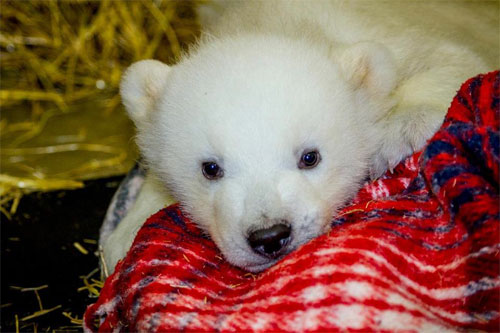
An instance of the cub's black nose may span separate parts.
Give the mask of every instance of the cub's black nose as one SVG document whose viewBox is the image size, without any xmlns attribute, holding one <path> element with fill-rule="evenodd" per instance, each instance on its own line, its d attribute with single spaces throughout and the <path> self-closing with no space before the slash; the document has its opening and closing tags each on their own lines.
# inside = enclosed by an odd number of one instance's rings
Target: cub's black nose
<svg viewBox="0 0 500 333">
<path fill-rule="evenodd" d="M 254 231 L 248 236 L 248 241 L 252 249 L 257 253 L 264 256 L 271 258 L 277 257 L 286 246 L 290 240 L 291 227 L 285 224 L 277 224 L 271 227 Z"/>
</svg>

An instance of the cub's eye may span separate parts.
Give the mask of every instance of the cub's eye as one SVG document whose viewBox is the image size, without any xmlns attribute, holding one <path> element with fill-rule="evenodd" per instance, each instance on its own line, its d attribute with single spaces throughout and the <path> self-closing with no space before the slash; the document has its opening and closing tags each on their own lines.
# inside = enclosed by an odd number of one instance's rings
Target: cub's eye
<svg viewBox="0 0 500 333">
<path fill-rule="evenodd" d="M 214 162 L 204 162 L 202 165 L 202 170 L 203 174 L 206 178 L 210 180 L 214 180 L 222 177 L 223 176 L 223 172 L 222 168 L 220 168 L 218 164 Z"/>
<path fill-rule="evenodd" d="M 298 164 L 299 169 L 308 169 L 313 168 L 317 166 L 321 159 L 319 152 L 315 150 L 310 150 L 312 151 L 308 151 L 304 152 Z"/>
</svg>

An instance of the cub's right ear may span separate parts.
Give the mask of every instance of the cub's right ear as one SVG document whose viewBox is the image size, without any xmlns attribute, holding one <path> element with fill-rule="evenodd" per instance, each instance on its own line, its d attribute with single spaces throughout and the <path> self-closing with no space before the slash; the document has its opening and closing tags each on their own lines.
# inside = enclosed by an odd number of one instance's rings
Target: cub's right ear
<svg viewBox="0 0 500 333">
<path fill-rule="evenodd" d="M 157 60 L 142 60 L 131 65 L 123 74 L 120 86 L 120 93 L 127 112 L 136 125 L 140 126 L 143 121 L 147 118 L 162 92 L 167 80 L 168 74 L 171 68 L 167 65 Z"/>
</svg>

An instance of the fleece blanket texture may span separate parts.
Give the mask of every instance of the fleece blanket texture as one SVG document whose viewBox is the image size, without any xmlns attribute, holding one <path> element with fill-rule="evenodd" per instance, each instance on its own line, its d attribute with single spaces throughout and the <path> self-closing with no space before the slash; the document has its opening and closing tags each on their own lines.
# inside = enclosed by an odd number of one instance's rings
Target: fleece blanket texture
<svg viewBox="0 0 500 333">
<path fill-rule="evenodd" d="M 441 332 L 463 330 L 499 331 L 500 259 L 499 198 L 499 126 L 500 76 L 498 71 L 470 79 L 463 85 L 453 101 L 442 127 L 428 143 L 425 150 L 406 159 L 391 173 L 374 182 L 365 185 L 351 204 L 333 218 L 331 231 L 304 245 L 264 272 L 254 275 L 230 265 L 223 259 L 215 244 L 185 217 L 177 205 L 166 208 L 149 218 L 139 232 L 129 253 L 107 280 L 96 303 L 88 307 L 84 317 L 85 331 L 390 331 L 430 331 Z"/>
</svg>

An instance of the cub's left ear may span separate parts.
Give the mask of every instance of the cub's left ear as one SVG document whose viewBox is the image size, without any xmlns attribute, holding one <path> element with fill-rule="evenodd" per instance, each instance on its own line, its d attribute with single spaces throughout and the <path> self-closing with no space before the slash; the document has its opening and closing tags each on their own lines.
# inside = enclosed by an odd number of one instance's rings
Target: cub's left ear
<svg viewBox="0 0 500 333">
<path fill-rule="evenodd" d="M 392 54 L 386 47 L 381 44 L 372 42 L 361 42 L 351 46 L 346 49 L 339 55 L 338 60 L 341 70 L 345 78 L 349 82 L 356 88 L 363 88 L 372 95 L 381 97 L 385 97 L 394 89 L 396 82 L 396 66 Z"/>
<path fill-rule="evenodd" d="M 127 112 L 131 118 L 138 127 L 147 119 L 155 104 L 163 91 L 171 68 L 167 65 L 157 60 L 142 60 L 131 65 L 123 74 L 120 86 L 120 93 Z"/>
</svg>

